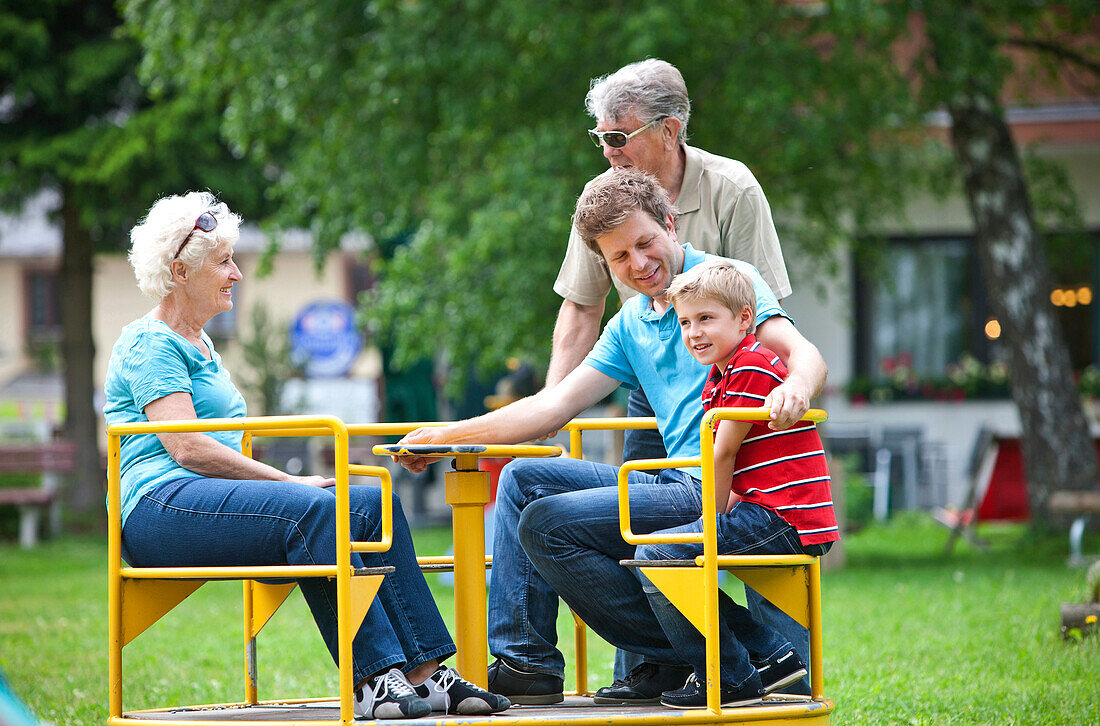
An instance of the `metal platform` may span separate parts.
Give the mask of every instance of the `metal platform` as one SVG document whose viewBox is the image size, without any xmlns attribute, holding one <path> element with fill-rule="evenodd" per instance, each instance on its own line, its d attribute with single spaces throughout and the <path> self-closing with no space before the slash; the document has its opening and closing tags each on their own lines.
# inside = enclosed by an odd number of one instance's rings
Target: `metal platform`
<svg viewBox="0 0 1100 726">
<path fill-rule="evenodd" d="M 595 705 L 590 697 L 567 696 L 563 703 L 550 706 L 514 706 L 505 712 L 489 716 L 433 715 L 422 719 L 362 721 L 356 723 L 393 726 L 414 724 L 418 726 L 468 724 L 494 724 L 514 726 L 525 724 L 567 724 L 571 726 L 593 726 L 600 724 L 692 724 L 711 723 L 827 725 L 834 706 L 832 701 L 813 701 L 806 697 L 775 696 L 756 706 L 724 709 L 718 715 L 704 709 L 678 710 L 655 705 L 635 706 Z M 118 723 L 134 724 L 145 722 L 161 725 L 174 724 L 223 726 L 227 723 L 282 723 L 300 726 L 311 724 L 331 724 L 339 722 L 339 705 L 337 699 L 295 702 L 267 702 L 252 706 L 230 705 L 202 706 L 126 713 Z"/>
</svg>

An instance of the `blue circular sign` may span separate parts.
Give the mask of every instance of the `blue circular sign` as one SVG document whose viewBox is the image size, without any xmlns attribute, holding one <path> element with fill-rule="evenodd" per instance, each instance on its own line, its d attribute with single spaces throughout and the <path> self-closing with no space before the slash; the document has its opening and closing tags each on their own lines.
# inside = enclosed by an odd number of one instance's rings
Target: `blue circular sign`
<svg viewBox="0 0 1100 726">
<path fill-rule="evenodd" d="M 303 366 L 307 378 L 335 378 L 345 376 L 361 351 L 362 338 L 355 324 L 355 309 L 344 301 L 313 301 L 302 309 L 293 322 L 290 333 L 291 353 L 294 362 Z"/>
</svg>

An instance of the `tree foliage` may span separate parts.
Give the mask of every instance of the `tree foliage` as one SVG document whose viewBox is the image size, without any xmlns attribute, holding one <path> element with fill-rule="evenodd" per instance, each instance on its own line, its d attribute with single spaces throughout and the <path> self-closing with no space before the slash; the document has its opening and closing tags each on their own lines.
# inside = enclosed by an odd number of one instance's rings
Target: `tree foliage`
<svg viewBox="0 0 1100 726">
<path fill-rule="evenodd" d="M 131 0 L 124 7 L 148 52 L 143 70 L 153 86 L 228 97 L 224 128 L 241 154 L 255 156 L 274 168 L 283 223 L 309 226 L 328 247 L 346 231 L 367 231 L 380 240 L 404 234 L 412 239 L 381 267 L 381 281 L 365 302 L 366 314 L 377 330 L 392 337 L 399 358 L 407 361 L 444 351 L 456 361 L 496 370 L 512 354 L 544 363 L 559 299 L 551 288 L 562 258 L 574 201 L 584 183 L 607 165 L 583 133 L 594 124 L 582 107 L 590 79 L 647 56 L 666 58 L 682 69 L 693 97 L 692 142 L 712 152 L 744 159 L 758 176 L 775 208 L 781 233 L 797 231 L 802 250 L 825 257 L 848 219 L 860 225 L 898 208 L 913 165 L 913 148 L 882 144 L 880 130 L 902 128 L 913 119 L 906 79 L 882 75 L 865 51 L 888 43 L 894 19 L 871 1 L 835 22 L 784 2 L 612 2 L 597 6 L 572 0 L 532 3 L 382 0 L 376 2 L 265 0 Z"/>
<path fill-rule="evenodd" d="M 1013 358 L 1013 392 L 1029 430 L 1028 474 L 1043 487 L 1095 485 L 1096 466 L 1069 380 L 1066 348 L 1041 294 L 1047 279 L 1038 226 L 1073 223 L 1076 205 L 1064 177 L 1049 163 L 1038 164 L 1033 196 L 1001 104 L 1013 83 L 1026 96 L 1033 80 L 1092 84 L 1100 76 L 1095 1 L 993 0 L 835 0 L 819 3 L 638 0 L 597 5 L 569 0 L 517 3 L 482 0 L 321 0 L 304 7 L 291 0 L 127 0 L 126 11 L 147 49 L 145 75 L 155 86 L 229 98 L 223 126 L 239 151 L 271 165 L 284 223 L 309 225 L 319 236 L 322 251 L 347 231 L 366 231 L 383 240 L 405 234 L 410 238 L 381 268 L 381 281 L 365 301 L 366 315 L 406 361 L 443 352 L 462 364 L 493 370 L 510 354 L 544 362 L 558 301 L 550 287 L 563 254 L 572 202 L 585 181 L 606 167 L 585 139 L 582 101 L 589 79 L 645 57 L 663 57 L 682 69 L 696 111 L 689 128 L 700 148 L 747 161 L 768 194 L 788 255 L 809 254 L 827 262 L 837 239 L 865 241 L 916 192 L 967 193 L 975 223 L 976 243 L 993 295 L 1016 301 L 1002 309 L 1007 341 L 1028 338 L 1029 322 L 1021 310 L 1035 311 L 1051 355 Z M 927 114 L 946 112 L 952 128 L 946 144 L 928 140 Z M 1068 467 L 1059 462 L 1058 441 L 1086 452 Z M 1054 396 L 1028 396 L 1029 381 L 1050 382 Z M 1020 258 L 1006 268 L 990 263 L 1011 254 Z"/>
<path fill-rule="evenodd" d="M 141 51 L 135 39 L 122 32 L 122 21 L 112 0 L 45 0 L 6 6 L 0 13 L 0 202 L 12 209 L 43 189 L 53 190 L 60 201 L 55 217 L 62 230 L 63 245 L 60 278 L 66 406 L 66 434 L 78 444 L 78 483 L 65 493 L 71 511 L 102 512 L 103 468 L 98 450 L 97 419 L 92 393 L 101 382 L 93 381 L 92 300 L 92 249 L 124 249 L 128 243 L 126 230 L 157 197 L 191 188 L 207 188 L 228 193 L 237 208 L 259 211 L 263 197 L 261 177 L 230 156 L 220 140 L 221 108 L 216 97 L 165 96 L 160 104 L 151 104 L 136 74 Z"/>
</svg>

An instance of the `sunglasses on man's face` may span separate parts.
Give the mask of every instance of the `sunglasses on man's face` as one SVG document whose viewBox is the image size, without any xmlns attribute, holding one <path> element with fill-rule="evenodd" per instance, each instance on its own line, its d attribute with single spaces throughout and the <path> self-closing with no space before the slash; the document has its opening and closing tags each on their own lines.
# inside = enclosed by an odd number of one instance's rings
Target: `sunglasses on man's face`
<svg viewBox="0 0 1100 726">
<path fill-rule="evenodd" d="M 588 131 L 591 140 L 597 148 L 601 148 L 601 143 L 606 145 L 611 148 L 622 148 L 635 136 L 641 133 L 650 127 L 668 117 L 659 117 L 629 134 L 619 131 L 607 131 L 601 132 L 594 129 Z"/>
<path fill-rule="evenodd" d="M 173 259 L 177 259 L 196 229 L 199 229 L 205 232 L 212 232 L 217 226 L 217 218 L 209 211 L 201 214 L 197 219 L 194 225 L 182 242 L 174 255 Z"/>
</svg>

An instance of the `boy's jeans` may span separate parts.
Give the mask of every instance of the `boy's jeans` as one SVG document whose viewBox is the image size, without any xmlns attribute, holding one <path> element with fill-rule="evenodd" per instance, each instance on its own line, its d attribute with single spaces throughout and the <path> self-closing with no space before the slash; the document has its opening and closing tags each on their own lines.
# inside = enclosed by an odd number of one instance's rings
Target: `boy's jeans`
<svg viewBox="0 0 1100 726">
<path fill-rule="evenodd" d="M 565 661 L 556 647 L 558 594 L 593 630 L 615 645 L 628 647 L 656 663 L 682 664 L 663 632 L 636 577 L 617 562 L 634 557 L 634 546 L 623 542 L 619 527 L 616 467 L 587 461 L 563 458 L 543 460 L 516 460 L 503 469 L 498 490 L 489 608 L 489 651 L 524 670 L 563 677 Z M 700 482 L 677 470 L 663 470 L 658 476 L 643 472 L 630 473 L 631 528 L 642 534 L 698 520 L 701 509 Z"/>
<path fill-rule="evenodd" d="M 747 609 L 734 602 L 727 594 L 719 590 L 719 624 L 722 684 L 738 688 L 754 673 L 748 658 L 762 660 L 793 647 L 788 639 L 773 628 L 763 624 Z M 828 545 L 801 545 L 795 529 L 770 510 L 752 503 L 738 502 L 732 511 L 717 517 L 717 537 L 718 553 L 728 555 L 753 554 L 824 554 Z M 705 643 L 702 635 L 639 570 L 635 571 L 666 635 L 683 661 L 692 665 L 701 677 L 705 674 Z M 635 557 L 640 560 L 693 559 L 703 553 L 703 545 L 699 543 L 639 545 Z M 663 531 L 667 533 L 702 532 L 702 517 L 697 521 Z"/>
<path fill-rule="evenodd" d="M 123 531 L 124 558 L 136 567 L 335 564 L 335 490 L 284 482 L 212 479 L 196 477 L 170 481 L 145 494 L 127 519 Z M 396 665 L 408 671 L 433 658 L 444 660 L 456 650 L 417 564 L 409 530 L 398 497 L 393 497 L 393 542 L 387 553 L 351 553 L 352 567 L 395 566 L 395 573 L 386 575 L 378 593 L 352 642 L 355 683 Z M 334 662 L 338 656 L 335 581 L 325 578 L 302 578 L 298 583 Z M 379 540 L 381 488 L 367 486 L 349 487 L 351 539 L 358 541 Z"/>
<path fill-rule="evenodd" d="M 745 590 L 749 609 L 756 619 L 776 630 L 793 644 L 796 650 L 807 663 L 809 656 L 809 634 L 807 629 L 746 585 Z M 623 460 L 666 458 L 666 454 L 662 440 L 657 430 L 625 430 Z M 627 650 L 616 649 L 614 680 L 623 679 L 631 669 L 642 662 L 641 657 Z M 646 417 L 655 415 L 641 388 L 631 392 L 627 406 L 627 416 Z M 787 693 L 810 695 L 809 679 L 804 679 L 798 683 L 786 688 Z"/>
</svg>

